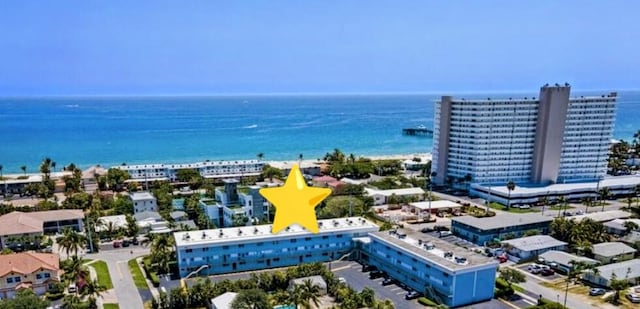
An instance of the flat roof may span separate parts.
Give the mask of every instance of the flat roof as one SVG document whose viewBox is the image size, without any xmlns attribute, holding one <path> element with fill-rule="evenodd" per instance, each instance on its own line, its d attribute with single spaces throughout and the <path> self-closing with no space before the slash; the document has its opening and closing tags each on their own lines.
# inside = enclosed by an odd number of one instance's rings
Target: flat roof
<svg viewBox="0 0 640 309">
<path fill-rule="evenodd" d="M 484 230 L 503 228 L 511 226 L 528 225 L 526 224 L 552 222 L 554 217 L 544 216 L 538 213 L 513 214 L 505 213 L 501 214 L 497 214 L 492 217 L 477 218 L 472 216 L 464 216 L 451 218 L 452 222 L 457 222 Z"/>
<path fill-rule="evenodd" d="M 226 292 L 222 294 L 215 298 L 211 299 L 211 303 L 215 309 L 230 309 L 233 301 L 239 293 L 231 292 Z"/>
<path fill-rule="evenodd" d="M 546 235 L 534 235 L 531 236 L 513 239 L 501 241 L 501 243 L 510 245 L 520 250 L 525 251 L 532 251 L 561 246 L 565 246 L 568 244 L 566 242 L 560 241 L 550 236 Z"/>
<path fill-rule="evenodd" d="M 130 194 L 130 196 L 131 200 L 136 201 L 144 200 L 148 200 L 155 199 L 155 197 L 149 192 L 134 192 Z"/>
<path fill-rule="evenodd" d="M 84 219 L 84 214 L 83 210 L 79 209 L 60 209 L 58 210 L 54 210 L 33 212 L 29 212 L 28 215 L 39 219 L 45 222 L 57 221 L 70 220 Z"/>
<path fill-rule="evenodd" d="M 365 191 L 370 195 L 372 195 L 376 194 L 381 195 L 388 197 L 395 194 L 397 196 L 409 195 L 424 194 L 425 192 L 422 188 L 418 188 L 414 187 L 412 188 L 391 189 L 389 190 L 381 190 L 369 188 L 365 188 Z"/>
<path fill-rule="evenodd" d="M 451 271 L 462 270 L 484 265 L 498 265 L 498 262 L 494 259 L 487 257 L 432 236 L 408 230 L 402 230 L 407 236 L 401 239 L 391 231 L 377 232 L 369 233 L 370 237 L 377 238 L 384 242 L 393 244 L 399 247 L 403 250 L 412 253 Z M 456 262 L 456 258 L 464 258 L 464 262 Z M 444 257 L 447 252 L 452 253 L 451 257 Z"/>
<path fill-rule="evenodd" d="M 640 219 L 614 219 L 614 220 L 607 222 L 603 223 L 604 226 L 609 228 L 621 230 L 626 230 L 625 226 L 623 225 L 627 222 L 632 222 L 640 226 Z"/>
<path fill-rule="evenodd" d="M 632 259 L 626 261 L 600 266 L 596 268 L 599 276 L 608 280 L 611 278 L 614 272 L 619 280 L 628 276 L 628 279 L 631 279 L 640 277 L 640 259 Z"/>
<path fill-rule="evenodd" d="M 99 216 L 98 221 L 103 223 L 101 224 L 96 224 L 95 226 L 95 230 L 98 231 L 106 231 L 108 228 L 107 224 L 111 222 L 114 226 L 114 227 L 121 228 L 126 228 L 127 226 L 126 216 L 124 215 L 114 215 L 110 216 L 106 216 L 100 217 Z"/>
<path fill-rule="evenodd" d="M 264 164 L 264 161 L 252 160 L 239 160 L 229 161 L 221 160 L 219 161 L 205 161 L 190 163 L 175 163 L 177 164 L 164 163 L 129 165 L 114 166 L 114 168 L 129 170 L 152 169 L 186 169 L 206 167 L 210 167 L 232 165 L 260 164 Z"/>
<path fill-rule="evenodd" d="M 175 242 L 178 247 L 191 245 L 202 246 L 241 241 L 251 242 L 256 241 L 283 238 L 310 236 L 316 235 L 297 224 L 293 224 L 287 229 L 283 230 L 276 234 L 272 234 L 272 224 L 266 225 L 247 226 L 179 232 L 174 233 Z M 347 218 L 338 218 L 334 219 L 318 220 L 319 230 L 319 234 L 362 230 L 369 232 L 376 231 L 380 228 L 373 223 L 361 217 L 349 217 Z"/>
<path fill-rule="evenodd" d="M 566 266 L 571 266 L 573 260 L 574 261 L 583 262 L 589 264 L 599 264 L 599 261 L 585 257 L 572 254 L 563 251 L 551 250 L 538 255 L 538 256 L 548 262 L 554 262 L 561 265 Z"/>
<path fill-rule="evenodd" d="M 602 256 L 607 257 L 614 257 L 619 255 L 633 253 L 637 252 L 637 250 L 623 243 L 619 242 L 606 242 L 592 245 L 592 250 L 593 254 Z"/>
<path fill-rule="evenodd" d="M 626 176 L 612 176 L 603 178 L 598 185 L 598 181 L 569 183 L 560 183 L 542 186 L 531 184 L 517 184 L 515 188 L 511 193 L 511 198 L 525 197 L 531 195 L 539 195 L 543 194 L 556 195 L 561 195 L 573 192 L 577 192 L 592 191 L 595 195 L 596 189 L 606 187 L 612 189 L 625 188 L 629 188 L 634 186 L 640 184 L 640 175 L 628 175 Z M 497 185 L 479 184 L 475 183 L 471 185 L 474 188 L 481 188 L 485 190 L 490 189 L 491 192 L 500 194 L 506 196 L 509 194 L 507 187 L 503 184 Z"/>
<path fill-rule="evenodd" d="M 603 222 L 610 221 L 616 219 L 620 219 L 627 218 L 631 217 L 632 214 L 628 212 L 620 210 L 610 210 L 602 212 L 596 212 L 570 217 L 567 218 L 570 220 L 580 221 L 586 218 L 589 218 L 595 221 L 599 222 Z"/>
<path fill-rule="evenodd" d="M 436 201 L 431 201 L 431 209 L 452 208 L 456 208 L 461 207 L 463 206 L 459 204 L 452 201 L 446 200 L 440 200 Z M 429 208 L 429 201 L 424 201 L 422 202 L 417 202 L 409 203 L 409 205 L 418 208 L 422 210 L 428 210 Z"/>
</svg>

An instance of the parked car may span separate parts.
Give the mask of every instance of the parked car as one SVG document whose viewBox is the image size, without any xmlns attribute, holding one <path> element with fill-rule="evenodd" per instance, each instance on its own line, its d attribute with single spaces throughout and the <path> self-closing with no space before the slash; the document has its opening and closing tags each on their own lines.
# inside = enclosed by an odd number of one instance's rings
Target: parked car
<svg viewBox="0 0 640 309">
<path fill-rule="evenodd" d="M 381 277 L 385 277 L 386 275 L 386 273 L 382 271 L 376 270 L 375 271 L 371 271 L 369 274 L 369 278 L 372 279 L 380 278 Z"/>
<path fill-rule="evenodd" d="M 554 274 L 556 272 L 550 268 L 543 268 L 540 272 L 541 275 L 545 276 L 549 276 Z"/>
<path fill-rule="evenodd" d="M 504 255 L 501 255 L 497 256 L 497 260 L 498 259 L 500 263 L 504 263 L 508 261 L 508 260 L 507 256 L 503 254 Z"/>
<path fill-rule="evenodd" d="M 443 237 L 452 235 L 453 233 L 449 231 L 440 231 L 439 233 L 440 237 Z"/>
<path fill-rule="evenodd" d="M 627 292 L 626 297 L 630 302 L 635 303 L 640 303 L 640 295 L 633 293 L 628 293 Z"/>
<path fill-rule="evenodd" d="M 373 271 L 377 270 L 377 267 L 372 265 L 364 264 L 362 267 L 362 272 L 366 272 Z"/>
<path fill-rule="evenodd" d="M 433 229 L 435 231 L 450 231 L 450 229 L 448 227 L 439 225 L 435 225 Z"/>
<path fill-rule="evenodd" d="M 130 241 L 126 240 L 123 240 L 122 243 L 122 247 L 129 247 L 130 245 Z"/>
<path fill-rule="evenodd" d="M 385 278 L 382 282 L 381 284 L 385 286 L 388 285 L 393 284 L 395 280 L 392 278 Z"/>
<path fill-rule="evenodd" d="M 533 265 L 529 265 L 527 269 L 528 271 L 534 274 L 537 274 L 541 272 L 542 268 L 541 266 L 536 264 L 531 264 Z"/>
<path fill-rule="evenodd" d="M 411 290 L 405 295 L 405 299 L 408 300 L 416 299 L 417 298 L 421 296 L 421 293 L 417 292 L 418 291 Z"/>
<path fill-rule="evenodd" d="M 600 288 L 593 288 L 589 290 L 589 295 L 592 296 L 604 295 L 607 292 L 604 289 Z"/>
<path fill-rule="evenodd" d="M 518 208 L 523 209 L 529 209 L 532 207 L 529 205 L 522 205 Z"/>
<path fill-rule="evenodd" d="M 132 245 L 137 245 L 135 246 L 139 245 L 139 242 L 137 238 L 135 237 L 134 237 L 131 242 Z"/>
<path fill-rule="evenodd" d="M 428 227 L 426 227 L 420 230 L 422 231 L 420 232 L 425 233 L 429 233 L 434 231 L 434 229 Z"/>
<path fill-rule="evenodd" d="M 113 247 L 116 248 L 120 248 L 121 246 L 121 242 L 119 241 L 114 241 L 113 243 Z"/>
<path fill-rule="evenodd" d="M 75 283 L 71 283 L 68 288 L 68 292 L 71 293 L 76 293 L 77 291 L 77 287 Z"/>
</svg>

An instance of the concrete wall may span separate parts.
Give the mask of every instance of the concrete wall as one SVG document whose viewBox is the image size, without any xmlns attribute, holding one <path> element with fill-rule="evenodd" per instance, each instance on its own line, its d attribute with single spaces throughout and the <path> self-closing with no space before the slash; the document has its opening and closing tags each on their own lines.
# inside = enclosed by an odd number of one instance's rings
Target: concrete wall
<svg viewBox="0 0 640 309">
<path fill-rule="evenodd" d="M 566 118 L 569 102 L 570 87 L 551 87 L 543 86 L 540 90 L 540 100 L 536 128 L 536 135 L 534 149 L 531 179 L 532 183 L 555 183 L 557 180 L 560 163 Z"/>
</svg>

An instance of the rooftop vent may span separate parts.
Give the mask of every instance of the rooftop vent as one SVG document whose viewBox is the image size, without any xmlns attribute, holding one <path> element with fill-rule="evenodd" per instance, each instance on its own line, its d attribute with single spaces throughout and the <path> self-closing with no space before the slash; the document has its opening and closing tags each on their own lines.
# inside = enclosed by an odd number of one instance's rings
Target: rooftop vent
<svg viewBox="0 0 640 309">
<path fill-rule="evenodd" d="M 435 248 L 435 245 L 433 243 L 429 242 L 429 243 L 424 244 L 425 249 L 427 250 L 431 250 Z"/>
<path fill-rule="evenodd" d="M 222 237 L 224 235 L 223 230 L 220 230 L 219 232 L 219 236 Z"/>
<path fill-rule="evenodd" d="M 201 238 L 202 236 L 202 239 L 205 239 L 207 236 L 206 232 L 203 231 L 202 234 Z"/>
<path fill-rule="evenodd" d="M 447 258 L 453 258 L 453 252 L 449 251 L 448 251 L 444 253 L 444 257 Z"/>
<path fill-rule="evenodd" d="M 338 226 L 339 224 L 340 223 L 336 220 L 333 220 L 333 224 L 334 226 Z"/>
<path fill-rule="evenodd" d="M 319 227 L 322 227 L 323 226 L 323 222 L 318 222 Z"/>
<path fill-rule="evenodd" d="M 242 231 L 239 227 L 238 230 L 238 235 L 242 235 Z"/>
<path fill-rule="evenodd" d="M 190 238 L 190 237 L 189 233 L 185 233 L 182 238 L 184 240 L 189 240 Z"/>
<path fill-rule="evenodd" d="M 254 230 L 254 234 L 257 234 L 258 232 L 259 231 L 257 227 L 255 227 Z"/>
<path fill-rule="evenodd" d="M 461 264 L 465 264 L 467 262 L 467 258 L 465 257 L 456 256 L 455 259 L 454 257 L 456 263 Z"/>
</svg>

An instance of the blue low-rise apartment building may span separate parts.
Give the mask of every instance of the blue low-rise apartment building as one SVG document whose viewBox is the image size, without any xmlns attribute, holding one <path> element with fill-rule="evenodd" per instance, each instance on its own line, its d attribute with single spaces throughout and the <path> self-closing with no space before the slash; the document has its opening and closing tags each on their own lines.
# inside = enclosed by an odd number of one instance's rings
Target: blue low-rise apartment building
<svg viewBox="0 0 640 309">
<path fill-rule="evenodd" d="M 432 299 L 451 307 L 456 307 L 489 300 L 493 298 L 495 279 L 498 264 L 496 260 L 463 249 L 452 244 L 430 236 L 417 233 L 413 233 L 408 235 L 404 232 L 393 230 L 391 231 L 369 233 L 368 237 L 356 239 L 361 259 L 385 272 L 391 277 L 401 282 Z"/>
<path fill-rule="evenodd" d="M 358 217 L 318 220 L 319 228 L 319 233 L 315 234 L 308 231 L 297 225 L 293 225 L 276 234 L 272 234 L 270 225 L 262 225 L 182 232 L 174 233 L 180 277 L 184 277 L 200 268 L 200 275 L 227 273 L 297 265 L 303 263 L 324 262 L 339 258 L 353 250 L 352 238 L 367 236 L 369 232 L 376 232 L 379 227 L 363 218 Z"/>
<path fill-rule="evenodd" d="M 508 234 L 508 238 L 517 238 L 522 236 L 526 231 L 535 230 L 542 234 L 548 234 L 550 225 L 554 218 L 536 213 L 522 214 L 512 214 L 504 213 L 492 217 L 478 218 L 470 216 L 455 217 L 451 219 L 453 234 L 467 240 L 479 245 L 484 245 L 489 242 L 499 242 Z"/>
</svg>

